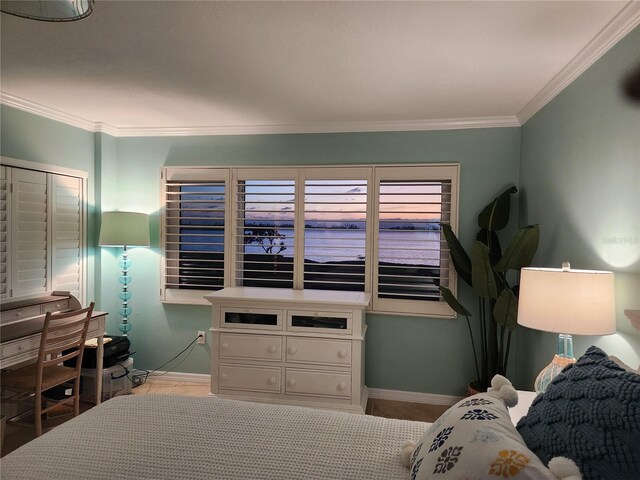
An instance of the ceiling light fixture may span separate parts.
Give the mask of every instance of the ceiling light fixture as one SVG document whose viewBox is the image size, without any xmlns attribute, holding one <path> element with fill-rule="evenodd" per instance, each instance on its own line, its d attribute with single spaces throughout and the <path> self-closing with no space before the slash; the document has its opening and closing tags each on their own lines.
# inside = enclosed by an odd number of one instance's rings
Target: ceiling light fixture
<svg viewBox="0 0 640 480">
<path fill-rule="evenodd" d="M 24 18 L 41 21 L 60 22 L 76 21 L 87 17 L 93 12 L 94 0 L 31 0 L 27 1 L 7 0 L 0 0 L 0 11 L 9 14 Z"/>
</svg>

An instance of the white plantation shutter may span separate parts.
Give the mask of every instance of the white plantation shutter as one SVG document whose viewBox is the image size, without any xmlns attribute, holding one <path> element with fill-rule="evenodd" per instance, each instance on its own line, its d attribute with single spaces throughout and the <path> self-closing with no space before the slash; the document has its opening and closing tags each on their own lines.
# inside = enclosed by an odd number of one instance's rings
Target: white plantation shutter
<svg viewBox="0 0 640 480">
<path fill-rule="evenodd" d="M 413 313 L 429 312 L 433 315 L 451 316 L 452 312 L 442 299 L 438 287 L 442 285 L 454 289 L 455 277 L 451 277 L 450 259 L 447 244 L 440 230 L 440 222 L 452 223 L 454 230 L 457 217 L 457 167 L 452 166 L 428 167 L 418 167 L 402 169 L 380 168 L 376 170 L 376 187 L 377 191 L 375 263 L 378 271 L 374 274 L 374 310 L 381 311 Z"/>
<path fill-rule="evenodd" d="M 58 175 L 50 175 L 50 218 L 52 246 L 51 250 L 52 264 L 51 270 L 52 290 L 69 291 L 72 295 L 79 297 L 81 293 L 82 277 L 82 251 L 83 245 L 81 233 L 83 229 L 82 202 L 83 187 L 81 178 Z"/>
<path fill-rule="evenodd" d="M 304 288 L 359 291 L 365 291 L 365 262 L 367 251 L 367 178 L 350 180 L 342 179 L 318 179 L 305 181 L 304 222 Z"/>
<path fill-rule="evenodd" d="M 236 205 L 235 212 L 237 221 L 236 240 L 235 285 L 240 286 L 284 288 L 293 288 L 294 274 L 293 270 L 295 241 L 294 236 L 296 183 L 294 179 L 278 178 L 249 178 L 239 178 L 236 187 Z"/>
<path fill-rule="evenodd" d="M 1 164 L 0 169 L 0 298 L 4 299 L 9 297 L 11 286 L 11 266 L 10 243 L 9 238 L 10 232 L 9 227 L 11 219 L 11 198 L 9 190 L 10 188 L 10 175 L 11 169 Z"/>
<path fill-rule="evenodd" d="M 459 166 L 454 164 L 381 166 L 233 167 L 167 167 L 162 170 L 164 209 L 161 241 L 164 254 L 163 286 L 161 294 L 163 301 L 182 303 L 201 303 L 204 291 L 230 286 L 362 291 L 372 294 L 372 312 L 451 317 L 455 314 L 441 298 L 438 287 L 443 284 L 456 293 L 456 278 L 450 265 L 449 253 L 439 225 L 446 222 L 457 232 L 457 207 Z"/>
<path fill-rule="evenodd" d="M 86 202 L 86 173 L 78 171 L 3 157 L 0 174 L 0 298 L 9 299 L 45 294 L 54 291 L 68 291 L 84 303 L 85 278 L 84 269 L 86 254 Z"/>
<path fill-rule="evenodd" d="M 49 260 L 48 252 L 49 246 L 49 234 L 47 226 L 47 173 L 21 169 L 12 169 L 13 198 L 11 215 L 13 229 L 11 239 L 12 270 L 11 274 L 13 291 L 11 297 L 17 297 L 47 292 L 49 288 L 48 280 Z"/>
<path fill-rule="evenodd" d="M 215 290 L 225 287 L 225 264 L 226 210 L 228 175 L 227 169 L 215 169 L 201 170 L 197 174 L 192 171 L 183 169 L 167 169 L 164 173 L 166 177 L 164 188 L 163 244 L 165 253 L 164 272 L 163 276 L 164 290 Z"/>
</svg>

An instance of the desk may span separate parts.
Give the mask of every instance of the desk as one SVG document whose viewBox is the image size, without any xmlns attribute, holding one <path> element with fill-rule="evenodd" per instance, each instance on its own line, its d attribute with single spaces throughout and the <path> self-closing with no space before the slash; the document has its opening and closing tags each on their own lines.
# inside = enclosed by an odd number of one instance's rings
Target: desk
<svg viewBox="0 0 640 480">
<path fill-rule="evenodd" d="M 42 329 L 44 324 L 44 318 L 47 311 L 56 311 L 73 310 L 82 308 L 78 300 L 71 295 L 56 295 L 52 294 L 27 301 L 13 302 L 8 302 L 2 305 L 2 323 L 0 327 L 0 368 L 4 369 L 30 361 L 36 360 L 38 356 Z M 96 399 L 99 404 L 102 397 L 103 338 L 105 334 L 106 312 L 99 312 L 93 311 L 86 339 L 96 338 L 98 343 L 96 380 Z"/>
</svg>

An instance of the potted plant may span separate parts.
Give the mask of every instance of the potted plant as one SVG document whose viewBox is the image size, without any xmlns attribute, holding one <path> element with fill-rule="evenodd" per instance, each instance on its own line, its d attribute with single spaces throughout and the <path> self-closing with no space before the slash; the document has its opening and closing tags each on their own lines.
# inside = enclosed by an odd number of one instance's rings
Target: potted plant
<svg viewBox="0 0 640 480">
<path fill-rule="evenodd" d="M 511 277 L 518 281 L 520 268 L 530 265 L 537 250 L 539 239 L 539 225 L 531 225 L 519 228 L 503 253 L 497 232 L 505 228 L 509 222 L 510 210 L 510 196 L 518 191 L 515 187 L 510 187 L 498 196 L 483 209 L 478 216 L 479 231 L 468 254 L 448 224 L 440 225 L 449 248 L 453 265 L 460 278 L 473 288 L 474 293 L 478 296 L 478 314 L 476 320 L 479 339 L 476 341 L 470 319 L 472 314 L 453 294 L 448 288 L 440 286 L 440 291 L 444 299 L 455 312 L 466 317 L 472 344 L 477 379 L 469 384 L 472 390 L 484 391 L 490 386 L 490 382 L 495 374 L 505 375 L 509 356 L 512 333 L 517 324 L 518 285 L 509 281 Z"/>
</svg>

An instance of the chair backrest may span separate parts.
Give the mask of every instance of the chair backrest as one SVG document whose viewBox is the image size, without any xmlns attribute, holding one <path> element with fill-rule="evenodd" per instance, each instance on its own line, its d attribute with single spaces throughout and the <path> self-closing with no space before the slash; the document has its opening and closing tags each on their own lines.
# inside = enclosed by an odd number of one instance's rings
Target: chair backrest
<svg viewBox="0 0 640 480">
<path fill-rule="evenodd" d="M 59 364 L 68 359 L 76 358 L 76 367 L 80 370 L 89 324 L 94 306 L 93 301 L 89 307 L 79 310 L 54 314 L 50 312 L 46 313 L 41 339 L 38 361 L 39 367 L 38 376 L 41 380 L 43 367 Z"/>
</svg>

